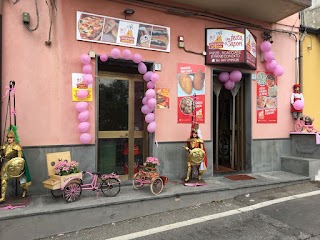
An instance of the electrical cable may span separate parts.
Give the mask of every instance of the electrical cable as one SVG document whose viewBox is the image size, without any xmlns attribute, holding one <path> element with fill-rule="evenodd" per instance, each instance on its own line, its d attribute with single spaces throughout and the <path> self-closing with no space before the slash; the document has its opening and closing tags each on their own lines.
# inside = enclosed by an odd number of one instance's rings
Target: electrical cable
<svg viewBox="0 0 320 240">
<path fill-rule="evenodd" d="M 39 14 L 37 0 L 35 0 L 36 13 L 37 17 L 37 23 L 35 28 L 33 29 L 31 29 L 27 23 L 24 24 L 29 31 L 34 31 L 38 29 L 39 25 Z"/>
</svg>

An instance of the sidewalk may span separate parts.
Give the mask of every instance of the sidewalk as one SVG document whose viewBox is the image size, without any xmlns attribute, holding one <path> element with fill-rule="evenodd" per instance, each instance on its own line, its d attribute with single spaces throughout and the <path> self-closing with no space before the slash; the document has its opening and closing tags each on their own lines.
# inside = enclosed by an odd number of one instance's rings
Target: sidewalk
<svg viewBox="0 0 320 240">
<path fill-rule="evenodd" d="M 234 181 L 221 176 L 213 177 L 205 179 L 207 186 L 190 187 L 184 186 L 182 181 L 169 181 L 164 187 L 162 193 L 156 196 L 151 193 L 149 185 L 144 186 L 141 190 L 134 190 L 131 185 L 122 185 L 120 193 L 115 197 L 105 197 L 99 192 L 83 191 L 78 201 L 67 204 L 63 198 L 55 198 L 51 195 L 37 196 L 30 196 L 30 202 L 26 208 L 22 208 L 11 210 L 0 211 L 0 239 L 16 239 L 13 237 L 24 236 L 24 239 L 34 239 L 54 235 L 63 232 L 77 231 L 81 229 L 110 223 L 170 210 L 222 200 L 235 197 L 242 194 L 261 191 L 267 189 L 279 187 L 289 184 L 293 184 L 310 180 L 311 178 L 280 171 L 252 174 L 246 174 L 255 178 L 251 180 L 242 180 Z"/>
</svg>

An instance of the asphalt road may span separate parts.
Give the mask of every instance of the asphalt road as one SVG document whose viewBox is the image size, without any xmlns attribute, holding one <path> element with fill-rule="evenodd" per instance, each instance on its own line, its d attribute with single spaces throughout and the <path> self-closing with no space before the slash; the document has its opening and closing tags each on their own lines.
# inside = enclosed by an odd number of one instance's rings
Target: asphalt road
<svg viewBox="0 0 320 240">
<path fill-rule="evenodd" d="M 161 240 L 175 240 L 204 239 L 227 240 L 258 240 L 262 239 L 266 240 L 307 239 L 313 240 L 320 239 L 320 190 L 317 184 L 313 183 L 302 184 L 273 189 L 251 194 L 240 196 L 229 200 L 191 207 L 177 210 L 124 221 L 71 233 L 45 238 L 45 240 L 51 239 L 56 240 L 98 240 L 113 239 L 122 240 L 126 239 Z M 304 197 L 297 199 L 284 199 L 284 197 L 294 196 L 317 191 L 317 195 Z M 277 204 L 270 201 L 282 201 Z M 266 204 L 272 204 L 268 206 L 262 206 Z M 253 211 L 252 207 L 257 207 Z M 157 229 L 159 233 L 154 233 Z"/>
</svg>

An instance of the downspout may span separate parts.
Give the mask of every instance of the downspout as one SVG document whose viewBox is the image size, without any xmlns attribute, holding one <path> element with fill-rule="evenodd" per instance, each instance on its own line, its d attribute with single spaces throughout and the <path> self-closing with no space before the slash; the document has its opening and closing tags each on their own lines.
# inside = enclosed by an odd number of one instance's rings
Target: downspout
<svg viewBox="0 0 320 240">
<path fill-rule="evenodd" d="M 305 31 L 302 35 L 302 36 L 299 40 L 299 54 L 298 58 L 299 66 L 299 78 L 297 82 L 295 83 L 300 83 L 300 90 L 302 94 L 303 91 L 303 61 L 302 62 L 303 55 L 303 44 L 302 44 L 304 39 L 306 35 L 306 33 Z"/>
</svg>

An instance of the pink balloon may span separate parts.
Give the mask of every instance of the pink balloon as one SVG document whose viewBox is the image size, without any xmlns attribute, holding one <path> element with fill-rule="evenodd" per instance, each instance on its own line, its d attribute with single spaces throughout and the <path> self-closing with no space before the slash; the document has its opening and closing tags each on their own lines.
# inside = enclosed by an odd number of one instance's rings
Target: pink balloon
<svg viewBox="0 0 320 240">
<path fill-rule="evenodd" d="M 156 96 L 156 93 L 154 89 L 148 89 L 146 92 L 146 96 L 148 99 L 153 98 Z"/>
<path fill-rule="evenodd" d="M 266 62 L 270 62 L 275 59 L 274 54 L 274 52 L 270 51 L 264 53 L 264 58 Z"/>
<path fill-rule="evenodd" d="M 267 52 L 271 50 L 271 46 L 272 46 L 270 42 L 268 41 L 264 41 L 260 44 L 260 48 L 263 52 Z"/>
<path fill-rule="evenodd" d="M 304 101 L 300 100 L 296 100 L 293 104 L 293 106 L 297 111 L 298 109 L 298 111 L 303 109 L 304 105 Z"/>
<path fill-rule="evenodd" d="M 155 114 L 153 113 L 149 113 L 145 116 L 145 120 L 148 124 L 149 123 L 153 122 L 155 118 Z"/>
<path fill-rule="evenodd" d="M 272 72 L 276 69 L 277 65 L 277 62 L 274 60 L 271 61 L 266 63 L 266 65 L 265 65 L 267 70 Z"/>
<path fill-rule="evenodd" d="M 153 111 L 152 107 L 151 109 L 148 105 L 143 105 L 141 109 L 141 112 L 145 114 L 151 113 Z"/>
<path fill-rule="evenodd" d="M 159 80 L 159 75 L 157 73 L 153 73 L 151 77 L 151 81 L 155 83 Z"/>
<path fill-rule="evenodd" d="M 230 75 L 230 80 L 234 82 L 238 82 L 240 81 L 242 77 L 242 73 L 238 70 L 235 70 L 231 72 Z"/>
<path fill-rule="evenodd" d="M 155 132 L 156 128 L 156 124 L 153 120 L 153 122 L 149 123 L 147 127 L 148 132 L 151 133 Z"/>
<path fill-rule="evenodd" d="M 134 54 L 132 58 L 133 62 L 139 64 L 142 60 L 142 56 L 139 54 Z"/>
<path fill-rule="evenodd" d="M 91 74 L 92 72 L 92 66 L 89 64 L 85 64 L 82 69 L 83 73 L 86 74 Z"/>
<path fill-rule="evenodd" d="M 119 49 L 118 48 L 114 48 L 111 50 L 111 54 L 112 58 L 117 59 L 119 58 L 121 54 Z"/>
<path fill-rule="evenodd" d="M 92 74 L 85 74 L 83 77 L 83 82 L 86 84 L 92 84 L 93 80 L 93 78 Z"/>
<path fill-rule="evenodd" d="M 157 103 L 155 98 L 150 98 L 148 101 L 148 105 L 150 108 L 154 108 L 155 107 Z"/>
<path fill-rule="evenodd" d="M 91 61 L 91 59 L 89 55 L 87 54 L 82 54 L 80 59 L 83 64 L 89 64 Z"/>
<path fill-rule="evenodd" d="M 153 73 L 152 71 L 148 71 L 143 75 L 143 79 L 147 82 L 149 82 L 151 79 L 151 77 Z"/>
<path fill-rule="evenodd" d="M 88 107 L 88 103 L 86 102 L 77 102 L 75 106 L 76 110 L 79 112 L 85 111 Z"/>
<path fill-rule="evenodd" d="M 91 142 L 92 136 L 88 133 L 84 133 L 80 135 L 80 142 L 84 144 L 87 144 Z"/>
<path fill-rule="evenodd" d="M 142 100 L 143 105 L 147 105 L 149 99 L 146 97 L 145 96 Z"/>
<path fill-rule="evenodd" d="M 84 98 L 86 98 L 87 97 L 89 93 L 88 90 L 82 89 L 81 89 L 77 91 L 77 97 L 81 99 Z"/>
<path fill-rule="evenodd" d="M 102 62 L 106 62 L 108 60 L 108 56 L 106 54 L 102 54 L 101 56 L 100 54 L 100 59 Z"/>
<path fill-rule="evenodd" d="M 229 80 L 229 76 L 230 76 L 228 72 L 221 72 L 218 77 L 219 81 L 223 82 L 227 82 Z"/>
<path fill-rule="evenodd" d="M 129 60 L 132 58 L 132 54 L 130 50 L 128 49 L 124 49 L 122 53 L 122 55 L 124 59 Z"/>
<path fill-rule="evenodd" d="M 147 88 L 150 89 L 156 88 L 155 87 L 155 83 L 151 81 L 147 83 Z"/>
<path fill-rule="evenodd" d="M 224 87 L 228 90 L 232 90 L 234 88 L 235 84 L 236 83 L 230 80 L 224 83 Z"/>
<path fill-rule="evenodd" d="M 90 115 L 88 110 L 87 110 L 80 112 L 78 115 L 78 119 L 80 122 L 84 122 L 88 120 L 89 119 L 89 115 Z"/>
<path fill-rule="evenodd" d="M 78 128 L 79 132 L 83 133 L 88 131 L 90 128 L 90 123 L 88 122 L 81 122 L 80 124 L 79 122 Z"/>
<path fill-rule="evenodd" d="M 275 76 L 279 77 L 283 75 L 284 74 L 284 70 L 283 67 L 278 64 L 275 69 L 273 73 L 274 73 Z"/>
<path fill-rule="evenodd" d="M 138 70 L 140 74 L 145 74 L 147 72 L 147 68 L 145 64 L 142 62 L 141 61 L 138 65 Z"/>
</svg>

